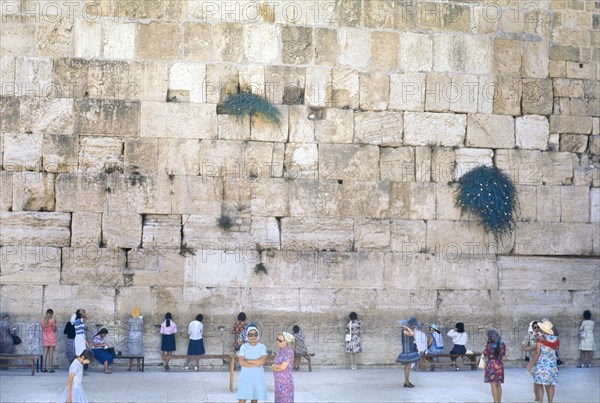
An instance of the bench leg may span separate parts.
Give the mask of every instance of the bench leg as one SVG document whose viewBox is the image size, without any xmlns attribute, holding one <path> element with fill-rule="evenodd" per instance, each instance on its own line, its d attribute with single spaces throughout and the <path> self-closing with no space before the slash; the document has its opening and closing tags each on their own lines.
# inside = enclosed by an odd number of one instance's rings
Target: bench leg
<svg viewBox="0 0 600 403">
<path fill-rule="evenodd" d="M 144 372 L 145 362 L 145 358 L 143 355 L 141 359 L 142 363 L 142 372 Z"/>
<path fill-rule="evenodd" d="M 309 372 L 312 372 L 311 357 L 309 356 L 305 357 L 307 358 L 308 364 Z"/>
<path fill-rule="evenodd" d="M 234 375 L 235 361 L 235 357 L 231 356 L 233 357 L 230 357 L 229 365 L 230 377 L 230 384 L 229 386 L 230 392 L 233 392 Z"/>
</svg>

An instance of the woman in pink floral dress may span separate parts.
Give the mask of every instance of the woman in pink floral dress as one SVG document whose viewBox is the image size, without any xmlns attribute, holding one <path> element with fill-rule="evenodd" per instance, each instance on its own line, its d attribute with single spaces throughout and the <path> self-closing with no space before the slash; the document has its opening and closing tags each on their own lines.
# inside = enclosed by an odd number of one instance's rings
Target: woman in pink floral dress
<svg viewBox="0 0 600 403">
<path fill-rule="evenodd" d="M 277 403 L 289 403 L 294 401 L 294 384 L 291 372 L 292 366 L 294 359 L 294 352 L 291 346 L 294 340 L 294 336 L 285 332 L 277 334 L 276 338 L 277 344 L 280 349 L 277 353 L 272 368 L 274 375 L 274 391 L 275 397 L 274 401 Z"/>
<path fill-rule="evenodd" d="M 502 384 L 504 381 L 504 375 L 503 360 L 502 360 L 506 353 L 506 348 L 502 339 L 497 330 L 492 328 L 487 331 L 488 340 L 483 355 L 487 360 L 487 364 L 484 377 L 484 382 L 490 384 L 494 403 L 498 403 L 501 402 L 502 392 Z"/>
<path fill-rule="evenodd" d="M 44 356 L 42 372 L 49 372 L 54 373 L 53 364 L 53 356 L 57 341 L 56 340 L 56 323 L 53 317 L 53 309 L 48 309 L 44 317 L 40 321 L 40 325 L 42 329 L 42 343 Z M 49 365 L 50 370 L 46 369 Z"/>
</svg>

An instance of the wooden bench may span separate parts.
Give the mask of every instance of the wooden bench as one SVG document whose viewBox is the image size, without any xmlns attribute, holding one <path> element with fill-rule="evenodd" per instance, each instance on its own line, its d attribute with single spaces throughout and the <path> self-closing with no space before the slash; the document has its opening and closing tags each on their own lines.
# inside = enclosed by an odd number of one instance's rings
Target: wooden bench
<svg viewBox="0 0 600 403">
<path fill-rule="evenodd" d="M 145 360 L 144 355 L 115 355 L 114 357 L 113 355 L 113 360 L 124 359 L 141 359 L 141 372 L 144 372 L 145 364 Z"/>
<path fill-rule="evenodd" d="M 22 360 L 29 361 L 31 366 L 31 376 L 35 375 L 36 369 L 38 373 L 42 365 L 43 356 L 35 354 L 0 354 L 0 361 L 7 361 L 5 362 L 0 362 L 0 366 L 7 367 L 14 365 L 8 360 Z"/>
<path fill-rule="evenodd" d="M 296 353 L 295 356 L 294 365 L 294 369 L 300 369 L 302 358 L 306 359 L 308 364 L 309 372 L 312 372 L 311 357 L 315 356 L 315 353 L 310 353 L 300 354 Z"/>
<path fill-rule="evenodd" d="M 440 358 L 457 358 L 466 357 L 470 360 L 467 362 L 461 362 L 460 365 L 464 365 L 467 365 L 471 367 L 471 370 L 476 370 L 478 365 L 478 359 L 481 355 L 481 353 L 472 353 L 468 354 L 448 354 L 426 355 L 421 354 L 419 364 L 419 369 L 425 370 L 428 364 L 431 368 L 439 367 L 459 365 L 460 364 L 451 361 L 447 362 L 438 360 Z M 428 361 L 426 358 L 433 359 L 433 362 Z"/>
<path fill-rule="evenodd" d="M 195 368 L 198 372 L 200 368 L 199 363 L 200 360 L 217 359 L 229 362 L 230 382 L 230 391 L 233 391 L 234 376 L 234 372 L 237 356 L 234 354 L 205 354 L 203 355 L 170 355 L 168 358 L 163 356 L 163 362 L 165 366 L 165 371 L 167 370 L 166 368 L 167 362 L 176 359 L 185 359 L 189 361 L 195 361 Z"/>
</svg>

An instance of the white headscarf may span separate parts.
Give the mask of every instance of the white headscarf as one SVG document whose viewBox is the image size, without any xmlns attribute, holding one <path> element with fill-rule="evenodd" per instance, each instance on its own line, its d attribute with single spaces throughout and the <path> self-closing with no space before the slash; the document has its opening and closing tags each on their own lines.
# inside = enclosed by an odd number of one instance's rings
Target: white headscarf
<svg viewBox="0 0 600 403">
<path fill-rule="evenodd" d="M 252 330 L 256 331 L 258 336 L 256 341 L 260 340 L 260 333 L 255 323 L 251 322 L 246 326 L 245 339 L 246 342 L 249 342 L 248 333 Z"/>
</svg>

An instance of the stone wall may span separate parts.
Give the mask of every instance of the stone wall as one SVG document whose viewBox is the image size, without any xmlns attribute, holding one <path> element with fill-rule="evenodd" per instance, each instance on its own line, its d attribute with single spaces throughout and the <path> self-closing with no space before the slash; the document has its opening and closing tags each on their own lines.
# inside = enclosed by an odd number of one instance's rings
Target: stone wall
<svg viewBox="0 0 600 403">
<path fill-rule="evenodd" d="M 54 308 L 60 328 L 77 307 L 87 308 L 91 335 L 99 325 L 109 328 L 113 343 L 125 351 L 126 323 L 131 307 L 139 305 L 146 321 L 145 340 L 149 361 L 159 361 L 158 325 L 169 310 L 180 327 L 178 351 L 185 351 L 186 324 L 199 312 L 205 316 L 207 352 L 231 351 L 231 327 L 239 310 L 261 324 L 268 347 L 274 349 L 274 333 L 299 322 L 319 365 L 343 365 L 343 330 L 349 311 L 356 311 L 364 324 L 362 364 L 391 365 L 399 349 L 397 320 L 415 314 L 421 321 L 449 327 L 460 320 L 468 325 L 474 351 L 482 349 L 486 327 L 500 327 L 508 344 L 508 359 L 520 359 L 519 344 L 530 320 L 549 317 L 562 332 L 561 357 L 568 362 L 577 358 L 577 328 L 584 308 L 600 315 L 600 91 L 599 42 L 600 6 L 596 0 L 540 0 L 521 2 L 351 0 L 265 1 L 137 0 L 58 1 L 8 0 L 2 2 L 0 182 L 0 310 L 10 311 L 26 341 L 39 340 L 37 322 L 47 308 Z M 497 243 L 474 216 L 462 215 L 453 202 L 457 179 L 474 166 L 494 163 L 514 179 L 519 193 L 518 222 L 514 233 Z M 278 126 L 258 117 L 236 119 L 218 107 L 237 88 L 265 96 L 282 114 Z M 18 351 L 40 350 L 25 342 Z M 254 272 L 261 261 L 269 274 Z M 219 225 L 220 218 L 230 218 L 231 225 Z M 65 347 L 60 333 L 59 352 Z"/>
</svg>

